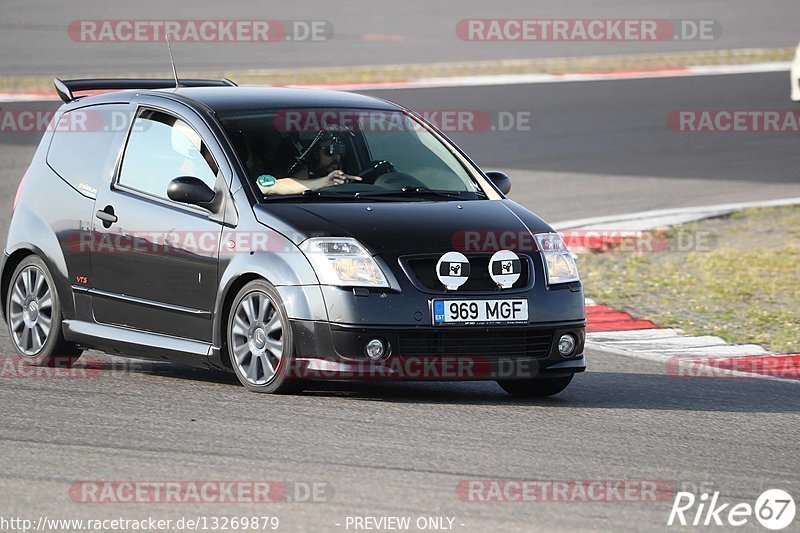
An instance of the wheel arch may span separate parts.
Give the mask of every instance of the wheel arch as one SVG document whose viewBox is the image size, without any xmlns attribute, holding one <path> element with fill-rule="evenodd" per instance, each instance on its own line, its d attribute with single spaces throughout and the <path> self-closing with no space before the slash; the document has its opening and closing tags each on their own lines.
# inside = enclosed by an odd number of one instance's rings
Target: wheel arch
<svg viewBox="0 0 800 533">
<path fill-rule="evenodd" d="M 221 284 L 222 288 L 218 300 L 218 304 L 214 317 L 213 345 L 210 357 L 213 365 L 229 368 L 230 364 L 227 356 L 226 335 L 226 330 L 233 302 L 244 286 L 253 281 L 262 280 L 271 284 L 279 294 L 289 319 L 328 321 L 328 314 L 320 285 L 301 285 L 297 284 L 285 285 L 276 283 L 267 272 L 256 270 L 249 270 L 237 274 Z"/>
<path fill-rule="evenodd" d="M 19 265 L 26 257 L 33 255 L 37 255 L 33 250 L 26 248 L 20 248 L 13 252 L 5 259 L 0 277 L 0 301 L 2 304 L 0 307 L 0 316 L 4 322 L 8 321 L 5 315 L 6 304 L 12 276 Z"/>
<path fill-rule="evenodd" d="M 53 228 L 53 222 L 46 219 L 40 213 L 21 202 L 14 211 L 9 227 L 5 252 L 8 256 L 3 267 L 2 278 L 0 278 L 2 293 L 2 303 L 0 307 L 5 308 L 8 286 L 11 277 L 19 262 L 12 265 L 12 258 L 21 261 L 30 255 L 35 255 L 44 262 L 55 282 L 54 290 L 58 293 L 61 303 L 63 316 L 69 318 L 74 317 L 75 307 L 71 286 L 66 253 L 59 236 Z M 63 238 L 70 238 L 68 234 Z"/>
<path fill-rule="evenodd" d="M 2 277 L 0 277 L 0 292 L 2 296 L 0 316 L 6 321 L 5 310 L 11 279 L 16 269 L 22 261 L 31 256 L 35 256 L 42 260 L 53 278 L 55 285 L 54 289 L 58 294 L 61 305 L 61 314 L 65 317 L 74 317 L 74 302 L 70 288 L 59 282 L 66 278 L 66 264 L 60 264 L 38 247 L 28 243 L 22 243 L 11 251 L 3 266 Z"/>
<path fill-rule="evenodd" d="M 227 353 L 226 330 L 233 302 L 241 290 L 249 283 L 253 281 L 260 280 L 269 281 L 263 275 L 253 272 L 246 272 L 231 280 L 230 285 L 225 289 L 219 313 L 215 315 L 214 334 L 214 346 L 219 347 L 218 364 L 231 369 L 230 361 Z"/>
<path fill-rule="evenodd" d="M 233 254 L 220 260 L 220 276 L 214 312 L 212 346 L 209 356 L 211 365 L 229 367 L 225 349 L 227 324 L 233 301 L 241 289 L 248 283 L 255 280 L 262 279 L 273 286 L 278 292 L 290 319 L 319 320 L 327 320 L 327 312 L 317 277 L 306 257 L 293 245 L 287 241 L 280 245 L 281 253 L 270 252 Z"/>
</svg>

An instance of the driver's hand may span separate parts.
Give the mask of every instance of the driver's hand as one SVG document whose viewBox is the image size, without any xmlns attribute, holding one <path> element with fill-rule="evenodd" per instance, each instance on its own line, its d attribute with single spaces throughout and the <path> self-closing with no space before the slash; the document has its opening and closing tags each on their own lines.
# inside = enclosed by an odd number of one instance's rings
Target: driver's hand
<svg viewBox="0 0 800 533">
<path fill-rule="evenodd" d="M 339 185 L 346 183 L 349 181 L 360 181 L 363 179 L 358 176 L 346 175 L 343 171 L 339 170 L 334 170 L 324 178 L 324 186 Z"/>
</svg>

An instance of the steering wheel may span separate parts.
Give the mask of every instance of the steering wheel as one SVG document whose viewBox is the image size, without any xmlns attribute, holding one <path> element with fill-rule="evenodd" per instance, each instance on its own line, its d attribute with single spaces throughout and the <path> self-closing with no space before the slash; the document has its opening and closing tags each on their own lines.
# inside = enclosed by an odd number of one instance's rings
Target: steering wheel
<svg viewBox="0 0 800 533">
<path fill-rule="evenodd" d="M 359 175 L 362 179 L 361 183 L 373 184 L 379 177 L 389 173 L 395 172 L 395 168 L 392 163 L 386 160 L 374 160 L 369 162 L 365 168 L 360 171 Z"/>
<path fill-rule="evenodd" d="M 384 187 L 388 189 L 400 189 L 404 187 L 424 188 L 427 186 L 416 178 L 406 173 L 394 171 L 380 176 L 374 181 L 374 185 Z"/>
</svg>

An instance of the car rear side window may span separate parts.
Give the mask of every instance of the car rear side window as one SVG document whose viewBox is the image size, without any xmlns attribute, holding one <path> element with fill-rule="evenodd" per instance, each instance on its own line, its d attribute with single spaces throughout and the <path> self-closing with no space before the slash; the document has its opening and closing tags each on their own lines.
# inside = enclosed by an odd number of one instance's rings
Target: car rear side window
<svg viewBox="0 0 800 533">
<path fill-rule="evenodd" d="M 133 112 L 130 106 L 117 104 L 92 106 L 69 111 L 62 114 L 54 128 L 54 132 L 47 154 L 47 163 L 59 176 L 85 196 L 95 198 L 99 186 L 103 183 L 110 183 L 121 145 L 128 130 Z"/>
<path fill-rule="evenodd" d="M 135 120 L 124 154 L 119 179 L 120 185 L 166 200 L 169 183 L 174 179 L 183 176 L 192 176 L 200 179 L 213 190 L 215 186 L 218 167 L 213 159 L 207 146 L 196 131 L 184 121 L 168 114 L 152 110 L 142 110 Z"/>
</svg>

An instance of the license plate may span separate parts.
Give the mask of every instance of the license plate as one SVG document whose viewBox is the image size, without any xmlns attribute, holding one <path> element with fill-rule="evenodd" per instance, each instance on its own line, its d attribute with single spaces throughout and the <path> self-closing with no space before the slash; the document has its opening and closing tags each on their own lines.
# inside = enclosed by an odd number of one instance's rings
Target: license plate
<svg viewBox="0 0 800 533">
<path fill-rule="evenodd" d="M 502 300 L 433 300 L 433 324 L 467 323 L 483 324 L 528 322 L 528 301 L 524 299 L 506 299 Z"/>
</svg>

